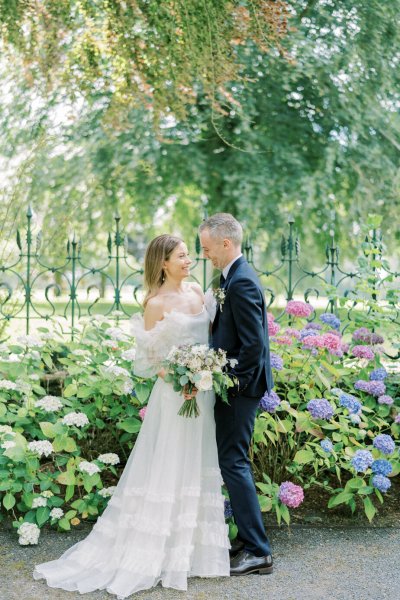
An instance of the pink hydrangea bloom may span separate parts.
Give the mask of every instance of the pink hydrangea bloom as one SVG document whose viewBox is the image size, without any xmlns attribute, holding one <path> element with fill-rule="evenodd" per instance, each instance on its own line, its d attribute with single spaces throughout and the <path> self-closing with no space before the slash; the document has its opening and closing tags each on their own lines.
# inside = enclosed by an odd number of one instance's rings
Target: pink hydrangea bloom
<svg viewBox="0 0 400 600">
<path fill-rule="evenodd" d="M 364 358 L 370 360 L 374 359 L 375 354 L 373 350 L 368 346 L 362 345 L 357 345 L 352 348 L 352 355 L 358 358 Z"/>
<path fill-rule="evenodd" d="M 267 313 L 268 331 L 268 332 L 270 336 L 274 336 L 280 330 L 280 326 L 279 324 L 275 322 L 274 317 L 271 313 Z"/>
<path fill-rule="evenodd" d="M 341 343 L 342 345 L 341 338 L 330 332 L 328 332 L 321 335 L 311 336 L 307 336 L 303 341 L 303 347 L 308 348 L 324 348 L 328 350 L 331 354 L 336 354 L 342 352 Z"/>
<path fill-rule="evenodd" d="M 288 335 L 289 335 L 297 339 L 300 339 L 301 335 L 300 331 L 294 328 L 291 328 L 289 327 L 285 329 L 285 334 Z"/>
<path fill-rule="evenodd" d="M 284 345 L 292 345 L 293 340 L 292 339 L 291 337 L 287 335 L 283 335 L 283 336 L 276 337 L 274 341 L 279 344 Z"/>
<path fill-rule="evenodd" d="M 147 406 L 146 406 L 144 407 L 143 408 L 139 410 L 139 416 L 143 422 L 147 409 Z"/>
<path fill-rule="evenodd" d="M 338 338 L 337 332 L 328 332 L 323 334 L 322 333 L 323 345 L 323 346 L 331 352 L 336 352 L 341 350 L 341 346 L 342 344 L 340 335 Z"/>
<path fill-rule="evenodd" d="M 280 486 L 278 496 L 281 502 L 290 508 L 296 508 L 303 502 L 304 498 L 304 492 L 301 486 L 299 486 L 288 481 L 284 481 Z"/>
<path fill-rule="evenodd" d="M 308 303 L 301 301 L 290 300 L 287 304 L 285 311 L 288 314 L 298 317 L 304 317 L 306 318 L 310 316 L 314 310 L 312 306 Z"/>
</svg>

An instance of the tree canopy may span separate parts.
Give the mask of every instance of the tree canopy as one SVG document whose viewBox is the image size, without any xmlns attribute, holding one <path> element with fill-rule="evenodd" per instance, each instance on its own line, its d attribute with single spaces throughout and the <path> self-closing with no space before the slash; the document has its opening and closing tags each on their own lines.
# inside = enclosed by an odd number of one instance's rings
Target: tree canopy
<svg viewBox="0 0 400 600">
<path fill-rule="evenodd" d="M 77 74 L 79 93 L 71 94 L 66 83 L 42 89 L 46 69 L 39 69 L 41 37 L 35 38 L 35 49 L 27 63 L 32 78 L 12 70 L 11 59 L 2 64 L 4 89 L 0 102 L 2 135 L 0 154 L 10 162 L 10 177 L 5 206 L 26 205 L 28 198 L 43 216 L 49 230 L 61 232 L 60 223 L 77 222 L 78 233 L 109 228 L 112 214 L 118 209 L 132 236 L 143 240 L 157 232 L 157 227 L 173 229 L 192 239 L 202 211 L 230 210 L 240 219 L 264 249 L 280 236 L 288 215 L 292 213 L 305 241 L 310 259 L 320 254 L 330 230 L 335 230 L 336 237 L 349 256 L 353 254 L 357 232 L 368 211 L 382 213 L 387 243 L 396 244 L 396 219 L 399 209 L 399 156 L 400 146 L 399 101 L 399 29 L 396 24 L 400 0 L 383 5 L 376 1 L 304 1 L 279 4 L 279 23 L 289 14 L 287 35 L 269 25 L 268 48 L 249 35 L 246 42 L 230 45 L 235 54 L 224 53 L 236 64 L 224 83 L 224 92 L 216 105 L 194 62 L 190 72 L 197 94 L 177 105 L 161 85 L 154 93 L 151 110 L 133 86 L 129 89 L 136 102 L 114 111 L 116 90 L 111 86 L 98 86 L 99 79 L 86 74 L 87 88 Z M 14 32 L 3 16 L 3 40 L 13 44 L 13 61 L 20 61 L 26 50 L 21 37 L 27 13 L 23 12 Z M 205 3 L 225 14 L 231 6 L 262 7 L 268 3 Z M 52 81 L 63 80 L 62 52 L 46 75 Z M 155 122 L 155 106 L 162 96 L 162 119 Z M 224 45 L 232 32 L 221 31 L 216 38 Z M 89 6 L 93 3 L 69 2 L 68 6 Z M 107 11 L 126 4 L 109 2 Z M 203 41 L 197 37 L 197 51 L 201 54 Z M 147 8 L 155 3 L 142 2 Z"/>
</svg>

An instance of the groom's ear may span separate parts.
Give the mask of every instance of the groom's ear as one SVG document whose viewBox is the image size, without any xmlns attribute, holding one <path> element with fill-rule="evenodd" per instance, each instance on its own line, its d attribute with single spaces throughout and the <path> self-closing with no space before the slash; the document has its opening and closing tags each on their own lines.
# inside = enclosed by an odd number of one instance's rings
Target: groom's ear
<svg viewBox="0 0 400 600">
<path fill-rule="evenodd" d="M 228 248 L 232 246 L 232 244 L 231 240 L 230 240 L 226 238 L 226 239 L 223 240 L 223 244 L 224 248 Z"/>
</svg>

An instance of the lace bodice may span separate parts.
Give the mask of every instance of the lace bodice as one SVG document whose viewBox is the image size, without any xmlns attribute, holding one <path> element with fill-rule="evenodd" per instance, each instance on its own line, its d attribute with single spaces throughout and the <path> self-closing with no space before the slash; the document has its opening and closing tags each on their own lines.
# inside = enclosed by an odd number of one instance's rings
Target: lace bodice
<svg viewBox="0 0 400 600">
<path fill-rule="evenodd" d="M 134 366 L 134 373 L 141 377 L 153 377 L 161 368 L 162 364 L 172 347 L 190 344 L 208 344 L 208 339 L 210 316 L 204 306 L 202 312 L 195 314 L 184 313 L 174 309 L 169 312 L 164 312 L 164 318 L 156 323 L 152 329 L 144 330 L 144 320 L 142 314 L 134 314 L 130 321 L 131 333 L 136 339 L 136 354 Z"/>
</svg>

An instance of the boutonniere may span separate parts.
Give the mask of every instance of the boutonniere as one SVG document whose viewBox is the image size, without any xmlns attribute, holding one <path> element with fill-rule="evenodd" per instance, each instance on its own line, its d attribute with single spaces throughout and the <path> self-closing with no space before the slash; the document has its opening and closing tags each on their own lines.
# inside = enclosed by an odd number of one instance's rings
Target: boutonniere
<svg viewBox="0 0 400 600">
<path fill-rule="evenodd" d="M 219 306 L 221 311 L 222 312 L 225 299 L 226 295 L 226 290 L 223 288 L 217 288 L 213 290 L 213 294 L 215 299 Z"/>
</svg>

